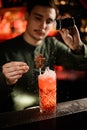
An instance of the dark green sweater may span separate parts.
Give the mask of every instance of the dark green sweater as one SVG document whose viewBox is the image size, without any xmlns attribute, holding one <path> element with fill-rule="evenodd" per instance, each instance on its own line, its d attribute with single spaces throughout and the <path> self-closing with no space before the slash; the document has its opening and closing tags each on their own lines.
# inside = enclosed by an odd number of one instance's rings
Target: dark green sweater
<svg viewBox="0 0 87 130">
<path fill-rule="evenodd" d="M 43 41 L 40 45 L 36 46 L 33 46 L 25 42 L 22 35 L 19 36 L 13 39 L 5 41 L 4 43 L 0 43 L 0 68 L 2 68 L 2 65 L 8 62 L 13 61 L 22 61 L 26 62 L 29 66 L 29 71 L 22 76 L 17 83 L 11 86 L 6 85 L 5 79 L 2 73 L 2 69 L 0 69 L 0 111 L 2 112 L 6 111 L 21 110 L 25 109 L 25 108 L 37 105 L 39 105 L 38 90 L 38 85 L 37 78 L 39 73 L 37 68 L 36 70 L 36 68 L 34 60 L 37 55 L 42 54 L 44 58 L 46 58 L 45 64 L 43 69 L 45 69 L 48 65 L 50 69 L 54 69 L 54 65 L 61 65 L 66 69 L 86 69 L 87 67 L 87 57 L 86 50 L 87 48 L 85 44 L 84 47 L 84 54 L 80 55 L 76 55 L 73 53 L 71 51 L 64 43 L 62 43 L 55 38 L 53 37 L 48 37 L 45 39 Z"/>
</svg>

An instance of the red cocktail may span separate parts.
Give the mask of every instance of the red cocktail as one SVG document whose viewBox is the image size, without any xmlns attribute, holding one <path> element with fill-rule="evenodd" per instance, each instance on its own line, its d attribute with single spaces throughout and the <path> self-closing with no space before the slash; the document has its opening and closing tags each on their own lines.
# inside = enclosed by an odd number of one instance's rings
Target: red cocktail
<svg viewBox="0 0 87 130">
<path fill-rule="evenodd" d="M 38 78 L 39 90 L 40 105 L 40 112 L 55 112 L 56 110 L 56 75 L 55 71 L 51 70 L 48 68 L 47 68 L 44 73 L 45 74 L 40 74 Z"/>
</svg>

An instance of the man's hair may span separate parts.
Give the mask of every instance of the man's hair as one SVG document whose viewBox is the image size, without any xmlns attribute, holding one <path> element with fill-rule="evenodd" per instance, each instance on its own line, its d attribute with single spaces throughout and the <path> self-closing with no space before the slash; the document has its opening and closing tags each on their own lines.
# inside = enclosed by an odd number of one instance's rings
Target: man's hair
<svg viewBox="0 0 87 130">
<path fill-rule="evenodd" d="M 46 7 L 46 6 L 49 7 L 54 8 L 56 13 L 56 18 L 58 16 L 59 12 L 59 11 L 56 4 L 55 4 L 54 0 L 28 0 L 27 7 L 27 12 L 30 13 L 34 7 L 38 5 Z"/>
</svg>

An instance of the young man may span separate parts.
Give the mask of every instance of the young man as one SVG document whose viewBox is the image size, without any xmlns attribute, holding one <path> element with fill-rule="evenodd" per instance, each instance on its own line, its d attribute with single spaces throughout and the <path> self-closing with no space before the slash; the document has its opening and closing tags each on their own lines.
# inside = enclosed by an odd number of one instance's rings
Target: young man
<svg viewBox="0 0 87 130">
<path fill-rule="evenodd" d="M 43 60 L 45 57 L 45 61 L 42 69 L 45 69 L 48 65 L 50 69 L 54 69 L 54 65 L 61 65 L 66 69 L 80 69 L 87 68 L 87 56 L 86 52 L 87 46 L 83 44 L 83 43 L 80 38 L 80 36 L 78 30 L 76 26 L 69 30 L 68 29 L 64 29 L 60 30 L 60 33 L 64 41 L 64 43 L 62 43 L 55 38 L 53 37 L 48 37 L 48 34 L 52 25 L 53 25 L 58 15 L 58 11 L 56 6 L 53 0 L 30 0 L 27 9 L 26 20 L 27 18 L 27 24 L 26 31 L 21 35 L 13 39 L 5 41 L 5 42 L 0 44 L 0 64 L 1 68 L 0 75 L 0 110 L 1 112 L 26 109 L 28 107 L 34 106 L 39 104 L 38 93 L 38 84 L 37 80 L 38 74 L 39 74 L 38 69 L 35 63 L 35 58 L 41 55 Z"/>
</svg>

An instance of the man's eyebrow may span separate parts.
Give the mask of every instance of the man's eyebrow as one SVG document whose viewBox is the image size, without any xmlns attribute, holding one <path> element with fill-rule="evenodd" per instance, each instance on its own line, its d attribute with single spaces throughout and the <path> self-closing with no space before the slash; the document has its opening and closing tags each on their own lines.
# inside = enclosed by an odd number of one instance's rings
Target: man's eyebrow
<svg viewBox="0 0 87 130">
<path fill-rule="evenodd" d="M 34 13 L 35 16 L 43 17 L 44 16 L 38 13 Z M 54 21 L 56 19 L 48 18 L 50 21 Z"/>
</svg>

